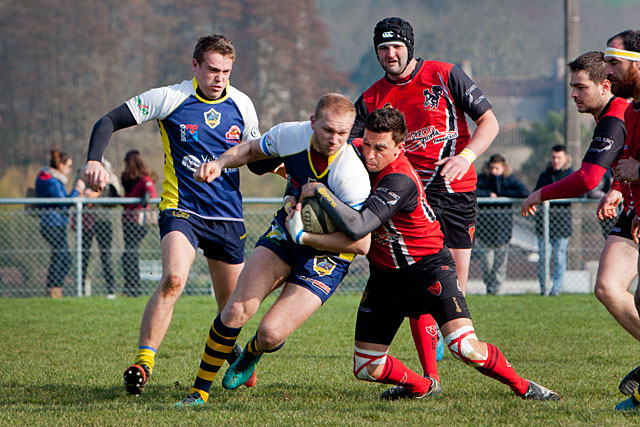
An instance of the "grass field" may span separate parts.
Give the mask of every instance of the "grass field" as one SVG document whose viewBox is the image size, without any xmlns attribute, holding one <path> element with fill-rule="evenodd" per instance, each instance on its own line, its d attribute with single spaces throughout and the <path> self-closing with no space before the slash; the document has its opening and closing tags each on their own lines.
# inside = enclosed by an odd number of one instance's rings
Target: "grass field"
<svg viewBox="0 0 640 427">
<path fill-rule="evenodd" d="M 136 353 L 139 322 L 147 298 L 110 300 L 95 298 L 53 300 L 45 299 L 0 299 L 0 425 L 306 425 L 313 424 L 336 425 L 638 425 L 640 416 L 617 414 L 612 408 L 624 397 L 617 391 L 618 380 L 639 363 L 637 342 L 622 330 L 593 295 L 564 295 L 550 299 L 535 295 L 490 297 L 470 296 L 469 303 L 478 337 L 497 345 L 522 376 L 559 391 L 564 399 L 562 403 L 524 401 L 515 397 L 507 386 L 483 376 L 447 353 L 439 366 L 443 389 L 438 397 L 417 401 L 385 402 L 377 398 L 387 386 L 357 381 L 351 373 L 355 311 L 360 295 L 337 294 L 296 333 L 279 353 L 264 356 L 258 367 L 258 386 L 231 392 L 221 389 L 219 375 L 206 407 L 177 409 L 171 405 L 184 397 L 192 384 L 216 305 L 211 297 L 183 297 L 176 306 L 173 322 L 156 359 L 155 372 L 144 394 L 137 398 L 124 394 L 121 374 Z M 389 352 L 417 371 L 420 370 L 406 321 Z M 255 330 L 258 316 L 243 330 L 240 340 L 242 346 Z"/>
</svg>

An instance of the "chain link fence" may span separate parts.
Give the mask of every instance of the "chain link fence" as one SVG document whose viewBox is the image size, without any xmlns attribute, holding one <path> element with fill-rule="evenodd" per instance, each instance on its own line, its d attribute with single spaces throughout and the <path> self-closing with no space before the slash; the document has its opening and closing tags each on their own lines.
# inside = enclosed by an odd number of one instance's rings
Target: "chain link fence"
<svg viewBox="0 0 640 427">
<path fill-rule="evenodd" d="M 122 204 L 141 202 L 136 198 L 105 198 L 88 200 L 80 199 L 0 199 L 0 297 L 30 297 L 46 295 L 47 282 L 60 284 L 64 296 L 118 295 L 137 296 L 152 293 L 161 277 L 162 269 L 158 224 L 132 224 L 122 221 Z M 602 223 L 595 217 L 596 201 L 577 199 L 559 203 L 545 203 L 534 217 L 523 218 L 520 214 L 521 201 L 505 198 L 479 199 L 478 221 L 475 233 L 476 245 L 472 255 L 467 292 L 473 294 L 504 294 L 541 292 L 541 281 L 546 293 L 573 292 L 592 292 L 600 253 L 612 222 Z M 267 230 L 280 199 L 245 199 L 246 252 L 247 258 L 258 238 Z M 191 295 L 211 295 L 212 289 L 207 263 L 200 251 L 191 269 L 184 293 Z M 339 291 L 362 291 L 369 273 L 365 257 L 357 257 Z M 42 217 L 53 213 L 68 217 L 68 223 L 62 226 L 48 225 Z M 555 251 L 562 256 L 540 256 Z M 158 199 L 151 201 L 151 207 L 157 209 Z M 40 209 L 41 204 L 47 204 L 47 209 Z"/>
</svg>

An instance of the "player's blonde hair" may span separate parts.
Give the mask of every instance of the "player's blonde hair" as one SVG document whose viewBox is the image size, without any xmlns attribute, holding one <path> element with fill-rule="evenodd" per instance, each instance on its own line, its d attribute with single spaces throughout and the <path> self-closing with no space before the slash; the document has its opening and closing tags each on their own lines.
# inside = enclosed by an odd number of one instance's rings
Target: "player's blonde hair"
<svg viewBox="0 0 640 427">
<path fill-rule="evenodd" d="M 319 119 L 326 110 L 330 110 L 335 113 L 340 114 L 350 114 L 355 118 L 356 113 L 354 105 L 350 99 L 344 95 L 339 93 L 327 93 L 320 98 L 317 104 L 314 115 L 316 119 Z"/>
</svg>

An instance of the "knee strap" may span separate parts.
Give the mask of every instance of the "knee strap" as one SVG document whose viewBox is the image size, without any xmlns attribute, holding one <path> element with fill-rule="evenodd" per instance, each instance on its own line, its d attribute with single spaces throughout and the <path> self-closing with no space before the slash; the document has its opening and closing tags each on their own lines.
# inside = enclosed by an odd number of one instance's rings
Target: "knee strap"
<svg viewBox="0 0 640 427">
<path fill-rule="evenodd" d="M 376 378 L 371 377 L 367 369 L 368 365 L 384 365 L 386 362 L 387 352 L 383 352 L 370 350 L 366 350 L 356 347 L 354 349 L 354 362 L 353 371 L 355 376 L 359 379 L 367 381 L 376 381 Z"/>
<path fill-rule="evenodd" d="M 481 367 L 485 365 L 487 355 L 486 357 L 476 351 L 470 340 L 473 339 L 477 341 L 477 337 L 472 326 L 464 326 L 451 333 L 444 338 L 446 343 L 454 357 L 474 367 Z"/>
</svg>

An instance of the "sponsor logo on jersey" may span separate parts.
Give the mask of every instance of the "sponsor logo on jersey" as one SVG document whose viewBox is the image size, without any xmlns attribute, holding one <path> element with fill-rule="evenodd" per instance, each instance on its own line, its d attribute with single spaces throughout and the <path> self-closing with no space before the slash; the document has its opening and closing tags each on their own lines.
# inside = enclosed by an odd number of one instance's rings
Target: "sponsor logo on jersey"
<svg viewBox="0 0 640 427">
<path fill-rule="evenodd" d="M 297 277 L 302 280 L 310 284 L 321 291 L 326 295 L 327 295 L 331 292 L 331 288 L 320 281 L 305 276 L 299 275 Z"/>
<path fill-rule="evenodd" d="M 321 256 L 316 256 L 314 259 L 314 263 L 313 268 L 316 273 L 320 276 L 330 275 L 336 267 L 337 263 L 327 256 L 323 255 Z"/>
<path fill-rule="evenodd" d="M 599 143 L 597 148 L 595 147 L 590 147 L 587 151 L 591 152 L 602 153 L 602 152 L 611 150 L 612 147 L 614 143 L 614 141 L 608 138 L 601 136 L 597 136 L 593 138 L 593 142 L 595 142 Z"/>
<path fill-rule="evenodd" d="M 148 116 L 150 111 L 149 112 L 149 108 L 147 105 L 143 104 L 142 99 L 141 100 L 140 96 L 136 96 L 135 99 L 136 104 L 138 108 L 143 116 Z"/>
<path fill-rule="evenodd" d="M 384 198 L 380 197 L 377 197 L 381 200 L 386 204 L 390 206 L 393 206 L 397 204 L 400 199 L 400 196 L 396 193 L 384 187 L 378 187 L 376 190 L 380 192 L 381 194 L 385 196 Z"/>
<path fill-rule="evenodd" d="M 198 124 L 180 124 L 180 138 L 181 142 L 198 142 Z"/>
<path fill-rule="evenodd" d="M 256 137 L 257 139 L 260 135 L 260 132 L 257 124 L 254 124 L 250 131 L 250 136 L 255 139 Z"/>
<path fill-rule="evenodd" d="M 428 126 L 430 127 L 420 129 L 409 133 L 405 139 L 405 151 L 411 152 L 425 147 L 430 144 L 438 144 L 449 140 L 456 139 L 459 134 L 455 131 L 451 131 L 439 132 L 435 126 Z"/>
<path fill-rule="evenodd" d="M 326 188 L 324 187 L 322 187 L 318 189 L 318 192 L 319 194 L 322 198 L 330 203 L 332 207 L 336 207 L 337 205 L 335 201 L 330 196 L 328 193 Z"/>
<path fill-rule="evenodd" d="M 430 88 L 428 88 L 423 91 L 423 95 L 425 96 L 424 107 L 428 109 L 437 109 L 439 105 L 439 100 L 443 93 L 443 88 L 439 85 L 435 85 Z"/>
<path fill-rule="evenodd" d="M 190 155 L 188 155 L 183 157 L 182 161 L 182 165 L 187 169 L 195 173 L 201 164 L 201 161 L 196 156 Z"/>
<path fill-rule="evenodd" d="M 382 244 L 386 242 L 389 243 L 395 243 L 399 241 L 400 240 L 400 236 L 394 233 L 384 233 L 384 234 L 374 231 L 372 235 L 373 240 Z"/>
<path fill-rule="evenodd" d="M 426 289 L 430 290 L 428 291 L 437 296 L 438 296 L 441 294 L 442 290 L 442 286 L 440 281 L 437 281 L 431 285 Z"/>
<path fill-rule="evenodd" d="M 204 115 L 205 123 L 212 129 L 216 128 L 219 125 L 221 117 L 221 113 L 217 112 L 213 107 L 211 109 L 205 112 L 204 111 Z"/>
<path fill-rule="evenodd" d="M 229 129 L 225 135 L 226 140 L 237 140 L 239 141 L 241 137 L 241 132 L 240 128 L 236 125 L 232 125 Z"/>
</svg>

